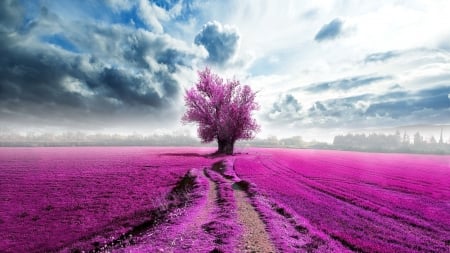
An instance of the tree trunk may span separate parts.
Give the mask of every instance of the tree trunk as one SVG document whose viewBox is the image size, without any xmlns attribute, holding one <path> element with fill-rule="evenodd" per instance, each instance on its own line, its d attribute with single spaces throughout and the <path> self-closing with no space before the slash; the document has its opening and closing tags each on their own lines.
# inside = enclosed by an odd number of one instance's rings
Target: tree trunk
<svg viewBox="0 0 450 253">
<path fill-rule="evenodd" d="M 233 154 L 234 146 L 234 141 L 222 140 L 218 140 L 218 149 L 217 153 L 220 154 L 224 154 L 231 155 Z"/>
</svg>

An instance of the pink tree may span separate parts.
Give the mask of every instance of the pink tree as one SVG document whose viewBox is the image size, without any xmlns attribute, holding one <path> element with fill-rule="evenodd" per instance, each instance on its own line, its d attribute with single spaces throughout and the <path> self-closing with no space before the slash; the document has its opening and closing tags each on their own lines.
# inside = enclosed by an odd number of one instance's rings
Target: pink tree
<svg viewBox="0 0 450 253">
<path fill-rule="evenodd" d="M 235 80 L 227 80 L 226 82 L 217 75 L 211 72 L 209 68 L 205 68 L 203 71 L 199 71 L 199 80 L 194 87 L 186 91 L 185 97 L 185 101 L 187 109 L 182 119 L 183 123 L 193 122 L 198 123 L 198 134 L 202 141 L 206 143 L 217 140 L 218 144 L 218 149 L 217 153 L 224 154 L 233 154 L 234 145 L 237 140 L 242 139 L 252 139 L 259 128 L 256 122 L 252 117 L 252 112 L 260 107 L 255 101 L 255 94 L 248 85 L 241 85 L 239 81 Z"/>
</svg>

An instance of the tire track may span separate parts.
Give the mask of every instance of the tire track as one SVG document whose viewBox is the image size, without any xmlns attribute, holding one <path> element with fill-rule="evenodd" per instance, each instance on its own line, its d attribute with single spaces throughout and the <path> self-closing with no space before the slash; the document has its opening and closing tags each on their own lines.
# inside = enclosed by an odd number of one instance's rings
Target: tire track
<svg viewBox="0 0 450 253">
<path fill-rule="evenodd" d="M 239 245 L 240 251 L 245 252 L 276 252 L 275 248 L 273 244 L 270 239 L 270 237 L 266 230 L 266 225 L 261 219 L 259 213 L 255 209 L 250 203 L 246 193 L 238 184 L 234 183 L 233 185 L 234 195 L 236 200 L 237 208 L 238 219 L 240 223 L 243 227 L 243 234 L 242 239 Z"/>
</svg>

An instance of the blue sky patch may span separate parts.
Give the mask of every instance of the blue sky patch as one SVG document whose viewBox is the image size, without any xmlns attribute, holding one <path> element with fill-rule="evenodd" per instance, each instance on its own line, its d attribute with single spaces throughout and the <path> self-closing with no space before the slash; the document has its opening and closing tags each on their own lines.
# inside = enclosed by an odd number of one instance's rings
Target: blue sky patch
<svg viewBox="0 0 450 253">
<path fill-rule="evenodd" d="M 52 34 L 54 35 L 43 36 L 41 39 L 42 41 L 59 47 L 67 51 L 69 51 L 75 53 L 80 53 L 81 51 L 69 40 L 63 35 L 61 34 Z"/>
</svg>

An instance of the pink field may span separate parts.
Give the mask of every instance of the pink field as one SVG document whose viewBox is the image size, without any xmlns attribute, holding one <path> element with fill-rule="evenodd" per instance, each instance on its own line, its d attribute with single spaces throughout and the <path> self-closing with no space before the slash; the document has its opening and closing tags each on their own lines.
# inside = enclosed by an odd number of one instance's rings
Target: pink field
<svg viewBox="0 0 450 253">
<path fill-rule="evenodd" d="M 386 252 L 450 252 L 450 156 L 381 154 L 334 151 L 273 149 L 246 149 L 231 157 L 205 157 L 214 150 L 209 148 L 81 147 L 75 148 L 0 148 L 0 155 L 0 252 L 37 252 L 81 250 L 92 250 L 143 224 L 155 214 L 153 210 L 165 204 L 166 197 L 189 170 L 196 168 L 191 174 L 196 178 L 194 197 L 187 200 L 186 208 L 177 210 L 165 224 L 156 224 L 151 233 L 147 233 L 127 250 L 111 248 L 112 251 L 127 252 L 154 251 L 169 243 L 183 231 L 183 237 L 189 232 L 190 248 L 182 244 L 171 250 L 175 252 L 195 251 L 206 252 L 215 248 L 228 252 L 236 248 L 242 228 L 236 221 L 235 206 L 231 183 L 243 180 L 250 182 L 249 199 L 260 213 L 275 247 L 282 252 L 328 252 L 335 251 Z M 217 201 L 209 213 L 201 210 L 207 205 L 208 185 L 214 181 L 219 195 Z M 202 173 L 203 167 L 212 168 L 212 164 L 224 159 L 226 169 L 222 174 L 209 170 Z M 197 231 L 193 223 L 197 214 L 203 214 L 206 224 L 200 224 L 204 231 Z M 285 224 L 294 224 L 292 232 Z"/>
<path fill-rule="evenodd" d="M 78 242 L 88 241 L 88 246 L 81 244 L 81 248 L 89 248 L 91 243 L 102 243 L 107 241 L 146 219 L 147 211 L 152 209 L 163 201 L 163 197 L 172 189 L 177 181 L 191 168 L 209 165 L 210 161 L 198 156 L 183 156 L 163 155 L 167 153 L 183 154 L 186 150 L 177 148 L 107 147 L 91 148 L 0 148 L 0 229 L 2 236 L 0 240 L 0 252 L 43 252 L 59 250 Z M 192 149 L 187 151 L 199 153 L 212 152 L 205 149 Z"/>
<path fill-rule="evenodd" d="M 367 252 L 450 252 L 450 156 L 391 154 L 383 154 L 331 151 L 271 149 L 252 149 L 249 155 L 239 156 L 235 161 L 235 170 L 238 176 L 256 184 L 259 190 L 277 201 L 290 207 L 300 216 L 307 220 L 315 227 L 352 250 Z"/>
</svg>

